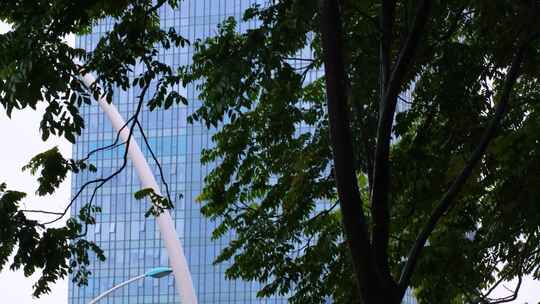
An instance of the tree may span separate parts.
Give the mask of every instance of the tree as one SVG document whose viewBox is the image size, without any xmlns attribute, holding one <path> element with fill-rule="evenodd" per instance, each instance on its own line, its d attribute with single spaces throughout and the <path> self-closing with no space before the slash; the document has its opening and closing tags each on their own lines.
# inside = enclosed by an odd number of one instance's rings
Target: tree
<svg viewBox="0 0 540 304">
<path fill-rule="evenodd" d="M 73 143 L 84 127 L 84 121 L 79 112 L 79 107 L 102 95 L 112 101 L 115 89 L 125 89 L 137 85 L 141 90 L 137 109 L 133 116 L 128 119 L 125 128 L 129 128 L 130 136 L 137 127 L 145 136 L 137 117 L 146 101 L 150 107 L 162 106 L 167 109 L 174 103 L 185 102 L 185 98 L 169 88 L 180 80 L 170 67 L 157 60 L 158 48 L 183 47 L 187 42 L 172 29 L 165 31 L 160 29 L 156 11 L 166 2 L 140 1 L 59 1 L 46 2 L 24 1 L 5 1 L 0 4 L 0 20 L 11 23 L 14 29 L 0 36 L 0 102 L 9 116 L 14 111 L 27 108 L 36 109 L 38 104 L 45 104 L 46 108 L 40 126 L 42 139 L 46 140 L 51 135 L 62 136 Z M 23 267 L 26 277 L 41 269 L 42 275 L 34 286 L 34 297 L 50 291 L 49 284 L 73 272 L 73 281 L 79 284 L 86 284 L 91 273 L 88 269 L 90 254 L 95 254 L 102 262 L 106 255 L 97 245 L 84 239 L 89 226 L 96 223 L 95 215 L 102 209 L 92 203 L 98 190 L 127 166 L 127 141 L 122 165 L 111 174 L 87 182 L 76 192 L 64 210 L 57 212 L 22 209 L 20 205 L 26 194 L 8 189 L 5 183 L 0 184 L 0 208 L 2 219 L 0 226 L 0 271 L 7 265 L 9 256 L 13 254 L 13 261 L 9 264 L 11 271 Z M 23 168 L 38 176 L 39 187 L 36 192 L 39 196 L 52 194 L 69 173 L 76 174 L 85 170 L 96 171 L 97 167 L 87 162 L 91 155 L 109 149 L 121 146 L 118 137 L 112 145 L 95 149 L 81 160 L 65 159 L 56 148 L 38 154 Z M 97 20 L 108 17 L 116 19 L 114 29 L 101 39 L 94 51 L 90 53 L 69 46 L 63 38 L 70 33 L 86 33 Z M 149 198 L 152 204 L 145 216 L 160 214 L 162 210 L 171 206 L 170 197 L 162 197 L 147 189 L 143 189 L 135 194 L 136 199 Z M 60 228 L 52 226 L 67 214 L 70 207 L 83 191 L 91 187 L 92 195 L 87 203 Z M 87 88 L 79 77 L 85 73 L 95 73 L 98 77 L 93 86 Z M 33 220 L 27 214 L 42 213 L 57 216 L 52 220 L 44 222 Z M 153 80 L 157 82 L 154 95 L 147 99 L 146 93 Z M 129 78 L 129 74 L 137 64 L 144 66 L 144 71 Z M 167 3 L 174 7 L 178 3 L 172 0 Z"/>
<path fill-rule="evenodd" d="M 338 303 L 400 303 L 407 287 L 412 287 L 421 303 L 502 303 L 514 300 L 520 285 L 507 298 L 491 299 L 493 287 L 528 274 L 540 277 L 539 227 L 539 126 L 539 80 L 538 1 L 380 1 L 284 0 L 254 6 L 245 12 L 243 20 L 226 19 L 215 37 L 195 42 L 193 65 L 174 71 L 156 61 L 157 44 L 186 43 L 172 31 L 159 30 L 155 9 L 166 2 L 132 1 L 91 4 L 59 1 L 45 9 L 30 1 L 4 5 L 1 17 L 21 26 L 2 40 L 0 54 L 9 54 L 2 63 L 1 101 L 8 111 L 44 100 L 50 104 L 69 96 L 73 118 L 80 103 L 89 100 L 88 93 L 73 76 L 82 68 L 71 61 L 75 55 L 86 58 L 83 70 L 96 73 L 100 84 L 111 97 L 114 87 L 147 86 L 154 77 L 160 78 L 156 95 L 148 102 L 152 109 L 186 101 L 166 88 L 176 84 L 202 81 L 199 87 L 202 104 L 189 119 L 220 128 L 214 138 L 214 147 L 204 152 L 202 161 L 218 164 L 205 180 L 205 187 L 200 199 L 204 215 L 221 222 L 213 235 L 216 239 L 232 230 L 236 237 L 215 261 L 232 261 L 227 276 L 267 283 L 258 295 L 289 294 L 291 303 L 323 303 L 328 296 Z M 59 40 L 65 33 L 81 31 L 93 21 L 111 14 L 119 19 L 114 31 L 104 37 L 92 55 L 71 49 Z M 83 124 L 76 119 L 66 121 L 53 109 L 45 115 L 41 134 L 58 133 L 72 139 Z M 22 71 L 31 70 L 34 59 L 54 63 L 45 77 Z M 125 75 L 140 60 L 148 70 L 131 83 Z M 82 163 L 60 159 L 65 174 Z M 237 22 L 249 22 L 251 29 L 238 33 Z M 408 104 L 409 109 L 396 113 L 398 102 Z M 26 23 L 27 10 L 39 16 Z M 37 159 L 33 169 L 48 164 Z M 45 172 L 42 180 L 54 181 L 49 173 Z M 78 14 L 64 14 L 77 6 Z M 21 50 L 38 52 L 27 57 Z M 136 127 L 137 116 L 130 121 Z"/>
<path fill-rule="evenodd" d="M 502 303 L 516 298 L 514 294 L 502 299 L 489 299 L 492 286 L 527 273 L 538 275 L 537 219 L 535 206 L 538 196 L 537 178 L 529 175 L 536 166 L 537 136 L 528 132 L 535 127 L 537 75 L 532 67 L 538 59 L 537 3 L 529 1 L 491 4 L 460 1 L 444 3 L 429 1 L 325 1 L 318 4 L 311 1 L 283 1 L 247 10 L 244 20 L 258 25 L 239 35 L 234 19 L 224 23 L 217 37 L 200 42 L 188 77 L 205 80 L 200 93 L 204 104 L 193 117 L 212 125 L 225 124 L 214 138 L 216 146 L 208 151 L 203 160 L 219 164 L 207 178 L 202 198 L 204 214 L 223 220 L 216 237 L 232 229 L 238 236 L 219 257 L 217 262 L 232 259 L 229 277 L 271 281 L 259 294 L 292 293 L 292 303 L 320 303 L 329 295 L 337 302 L 400 303 L 407 287 L 412 286 L 420 301 L 444 303 Z M 414 97 L 403 101 L 411 108 L 396 115 L 396 104 L 406 90 Z M 331 201 L 326 210 L 319 212 L 320 201 Z M 518 140 L 527 146 L 519 149 L 510 148 Z M 309 73 L 319 76 L 315 81 L 305 81 Z M 311 54 L 297 60 L 297 54 Z M 517 198 L 503 194 L 520 193 Z"/>
</svg>

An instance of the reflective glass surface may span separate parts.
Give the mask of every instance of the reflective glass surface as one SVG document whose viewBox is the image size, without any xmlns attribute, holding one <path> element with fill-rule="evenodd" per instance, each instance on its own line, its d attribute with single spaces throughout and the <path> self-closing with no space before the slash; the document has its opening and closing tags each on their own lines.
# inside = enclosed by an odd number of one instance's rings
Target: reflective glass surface
<svg viewBox="0 0 540 304">
<path fill-rule="evenodd" d="M 209 166 L 203 165 L 199 161 L 201 150 L 211 143 L 212 130 L 208 130 L 200 124 L 188 125 L 185 118 L 196 108 L 197 102 L 194 87 L 179 88 L 179 92 L 189 99 L 189 106 L 175 106 L 165 111 L 143 111 L 140 118 L 153 149 L 163 168 L 175 206 L 172 212 L 177 232 L 184 248 L 200 303 L 284 303 L 284 299 L 256 299 L 256 292 L 260 286 L 256 283 L 226 280 L 224 276 L 225 264 L 215 266 L 211 263 L 228 239 L 210 240 L 211 233 L 216 224 L 205 219 L 200 213 L 200 205 L 194 200 L 201 190 L 204 176 L 209 172 Z M 134 169 L 128 161 L 127 168 L 98 191 L 95 203 L 103 208 L 102 212 L 97 218 L 97 224 L 89 229 L 87 238 L 96 241 L 106 253 L 107 261 L 99 262 L 93 256 L 91 267 L 92 274 L 86 287 L 78 287 L 70 282 L 69 299 L 70 304 L 87 303 L 93 298 L 115 285 L 155 267 L 168 265 L 167 257 L 154 219 L 143 217 L 149 203 L 137 201 L 133 198 L 133 193 L 141 188 Z M 178 9 L 163 8 L 159 11 L 164 28 L 175 27 L 180 34 L 192 41 L 214 34 L 218 23 L 229 16 L 234 16 L 239 19 L 243 12 L 254 0 L 184 0 Z M 104 299 L 99 303 L 179 303 L 179 297 L 175 293 L 173 275 L 160 279 L 147 278 L 129 285 Z M 73 149 L 74 158 L 84 158 L 90 150 L 112 144 L 116 134 L 96 103 L 81 109 L 87 125 Z M 98 167 L 98 173 L 81 173 L 73 176 L 72 193 L 76 192 L 84 183 L 94 178 L 109 175 L 122 165 L 124 148 L 119 148 L 94 154 L 89 161 Z M 118 91 L 113 100 L 124 118 L 130 117 L 134 110 L 140 89 L 136 88 L 125 92 Z M 76 38 L 76 47 L 92 50 L 100 38 L 112 25 L 111 20 L 104 20 L 93 27 L 92 33 Z M 160 60 L 175 67 L 190 63 L 193 48 L 187 48 L 163 51 Z M 71 212 L 75 214 L 91 195 L 92 187 L 88 187 L 73 206 Z M 134 136 L 150 161 L 150 156 L 139 133 Z M 155 175 L 159 176 L 157 165 L 149 161 Z M 240 31 L 249 25 L 240 23 Z"/>
</svg>

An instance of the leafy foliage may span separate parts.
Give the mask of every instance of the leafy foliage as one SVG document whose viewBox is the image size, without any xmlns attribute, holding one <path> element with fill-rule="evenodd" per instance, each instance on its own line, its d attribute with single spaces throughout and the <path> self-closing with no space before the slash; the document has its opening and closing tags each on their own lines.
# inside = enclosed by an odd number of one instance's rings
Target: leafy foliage
<svg viewBox="0 0 540 304">
<path fill-rule="evenodd" d="M 105 96 L 110 103 L 116 90 L 138 86 L 145 92 L 151 84 L 157 83 L 155 93 L 146 101 L 151 109 L 159 107 L 169 108 L 176 103 L 186 103 L 186 99 L 173 89 L 181 82 L 178 73 L 158 59 L 158 49 L 180 48 L 187 45 L 187 40 L 177 34 L 174 28 L 160 29 L 157 9 L 166 4 L 175 8 L 178 4 L 177 0 L 161 1 L 142 0 L 128 1 L 55 1 L 41 2 L 19 0 L 0 2 L 0 20 L 9 23 L 14 29 L 0 35 L 0 102 L 8 115 L 16 110 L 46 108 L 40 126 L 41 138 L 46 141 L 50 135 L 61 136 L 73 143 L 85 125 L 78 109 L 84 104 L 94 106 L 90 99 Z M 75 193 L 73 199 L 63 212 L 47 212 L 22 209 L 18 203 L 24 194 L 10 191 L 6 192 L 2 208 L 6 208 L 5 219 L 0 225 L 3 232 L 0 236 L 2 251 L 0 269 L 6 265 L 8 256 L 15 250 L 15 259 L 10 269 L 24 268 L 25 275 L 30 275 L 41 268 L 42 275 L 34 287 L 34 295 L 39 296 L 49 291 L 49 284 L 73 271 L 73 280 L 80 284 L 86 284 L 90 273 L 88 269 L 90 254 L 96 254 L 99 260 L 105 260 L 104 253 L 97 245 L 84 239 L 89 225 L 95 224 L 95 214 L 101 210 L 92 201 L 96 191 L 123 169 L 125 165 L 112 175 L 87 182 L 83 187 L 94 187 L 90 202 L 83 202 L 80 214 L 69 219 L 64 227 L 50 229 L 50 225 L 60 220 L 83 189 Z M 38 154 L 23 168 L 38 176 L 39 186 L 36 193 L 41 196 L 53 193 L 69 173 L 79 173 L 84 170 L 97 171 L 96 167 L 86 162 L 92 154 L 117 146 L 117 142 L 110 147 L 102 147 L 90 152 L 86 158 L 76 160 L 64 158 L 56 148 Z M 110 18 L 115 21 L 112 30 L 102 37 L 95 49 L 91 52 L 69 46 L 63 37 L 69 34 L 86 34 L 101 18 Z M 48 222 L 39 222 L 27 219 L 25 214 L 31 212 L 49 213 L 59 217 Z M 160 199 L 147 214 L 157 214 L 165 208 L 173 207 L 164 199 Z M 79 77 L 87 73 L 92 73 L 97 76 L 97 81 L 87 88 Z M 137 126 L 138 119 L 134 116 L 130 130 Z M 139 69 L 143 64 L 143 72 L 133 76 L 132 72 Z M 141 96 L 141 102 L 147 97 Z"/>
<path fill-rule="evenodd" d="M 226 19 L 214 37 L 194 42 L 193 65 L 175 70 L 158 60 L 159 48 L 181 48 L 189 44 L 172 29 L 160 29 L 157 9 L 167 1 L 59 1 L 40 2 L 19 0 L 0 3 L 0 19 L 14 23 L 15 29 L 0 37 L 0 101 L 8 113 L 44 102 L 47 107 L 41 126 L 43 140 L 53 133 L 74 141 L 84 124 L 77 111 L 81 105 L 103 94 L 112 101 L 114 90 L 156 84 L 155 92 L 146 103 L 151 110 L 188 102 L 177 90 L 178 86 L 195 85 L 202 103 L 188 119 L 217 129 L 213 147 L 203 152 L 202 162 L 216 165 L 207 178 L 200 198 L 203 214 L 220 223 L 212 235 L 216 239 L 231 233 L 235 237 L 217 258 L 215 263 L 230 262 L 226 276 L 265 283 L 258 296 L 289 295 L 291 303 L 323 303 L 330 297 L 337 303 L 358 302 L 366 292 L 358 282 L 359 276 L 382 285 L 394 302 L 399 302 L 397 288 L 412 286 L 420 303 L 490 303 L 488 292 L 492 286 L 528 274 L 540 279 L 538 187 L 539 107 L 538 67 L 540 60 L 538 34 L 537 1 L 340 1 L 339 16 L 343 46 L 334 53 L 343 57 L 344 81 L 339 83 L 345 111 L 353 155 L 347 163 L 365 215 L 344 213 L 335 163 L 332 129 L 337 122 L 329 116 L 328 80 L 337 75 L 322 71 L 330 46 L 323 46 L 323 15 L 316 1 L 300 0 L 271 1 L 247 9 L 242 20 Z M 68 227 L 39 234 L 40 225 L 26 220 L 17 205 L 23 194 L 3 190 L 10 218 L 2 226 L 2 258 L 11 252 L 17 242 L 23 244 L 17 267 L 47 268 L 42 282 L 50 282 L 76 268 L 82 275 L 74 277 L 84 283 L 88 250 L 99 250 L 75 236 L 83 233 L 82 224 L 69 223 Z M 370 238 L 360 254 L 380 263 L 380 256 L 370 257 L 379 226 L 386 226 L 388 273 L 358 273 L 343 222 L 348 218 L 365 221 Z M 40 174 L 38 194 L 51 193 L 70 171 L 83 170 L 84 163 L 63 159 L 54 149 L 36 156 L 26 168 Z M 409 256 L 434 211 L 467 166 L 492 124 L 498 128 L 448 209 L 438 217 L 420 256 Z M 84 33 L 101 17 L 114 18 L 114 26 L 91 53 L 69 47 L 61 39 L 67 33 Z M 172 205 L 169 200 L 146 188 L 135 194 L 137 199 L 149 198 L 153 203 L 146 215 L 156 215 Z M 59 260 L 30 260 L 28 252 L 40 247 L 41 257 L 57 247 Z M 396 288 L 400 275 L 415 257 L 419 258 L 411 280 Z M 383 187 L 388 212 L 386 222 L 379 217 L 380 203 L 372 197 Z M 407 92 L 398 98 L 408 107 L 394 116 L 390 106 L 398 97 L 385 101 L 392 93 Z M 98 79 L 95 85 L 86 89 L 74 75 L 93 72 Z M 90 203 L 76 221 L 92 225 L 94 209 Z M 381 184 L 376 177 L 381 165 L 389 170 Z M 499 105 L 508 103 L 503 120 L 497 121 Z M 145 73 L 128 78 L 138 65 L 145 65 Z M 76 256 L 77 264 L 65 266 L 66 259 Z M 74 248 L 61 240 L 78 239 Z M 239 33 L 239 21 L 251 26 Z M 517 67 L 516 82 L 508 76 Z M 385 137 L 383 132 L 387 123 L 392 131 Z M 13 226 L 18 215 L 24 225 Z M 36 291 L 47 289 L 38 283 Z M 174 8 L 178 1 L 166 2 Z M 391 143 L 385 154 L 384 143 Z"/>
<path fill-rule="evenodd" d="M 146 198 L 150 200 L 151 205 L 149 209 L 145 213 L 145 217 L 149 217 L 150 215 L 155 216 L 159 216 L 164 210 L 174 208 L 173 204 L 169 199 L 158 194 L 151 188 L 144 188 L 134 193 L 135 200 L 142 200 Z"/>
<path fill-rule="evenodd" d="M 34 296 L 39 296 L 50 291 L 49 284 L 63 278 L 69 273 L 74 273 L 73 281 L 79 284 L 87 283 L 87 278 L 90 272 L 87 268 L 90 262 L 89 255 L 92 251 L 101 261 L 106 260 L 103 251 L 93 242 L 78 238 L 82 230 L 82 223 L 89 223 L 95 221 L 92 217 L 87 217 L 82 209 L 78 218 L 73 218 L 68 221 L 65 227 L 57 228 L 47 228 L 36 221 L 28 219 L 19 208 L 20 201 L 25 197 L 24 193 L 11 190 L 7 190 L 7 185 L 3 182 L 0 186 L 0 240 L 0 271 L 5 266 L 10 256 L 14 253 L 13 260 L 10 265 L 11 270 L 23 269 L 25 276 L 29 276 L 41 269 L 41 276 L 34 285 Z M 100 210 L 94 208 L 94 212 Z"/>
<path fill-rule="evenodd" d="M 229 19 L 222 24 L 216 37 L 197 42 L 194 62 L 186 74 L 186 79 L 204 79 L 199 97 L 204 103 L 190 119 L 215 126 L 223 125 L 213 139 L 215 146 L 203 153 L 202 161 L 219 165 L 207 176 L 201 199 L 203 214 L 222 222 L 213 235 L 217 238 L 233 230 L 236 237 L 216 260 L 233 262 L 227 273 L 229 277 L 268 282 L 258 295 L 291 294 L 291 303 L 323 303 L 328 296 L 338 303 L 351 303 L 358 291 L 351 273 L 350 258 L 340 226 L 341 213 L 328 207 L 337 198 L 328 135 L 324 77 L 320 70 L 322 58 L 319 29 L 319 11 L 314 2 L 297 0 L 255 6 L 244 13 L 244 21 L 256 25 L 241 34 L 237 30 L 237 21 Z M 508 67 L 516 48 L 515 39 L 521 35 L 528 19 L 519 17 L 525 7 L 510 4 L 499 7 L 462 1 L 435 4 L 418 52 L 399 89 L 413 96 L 402 101 L 409 109 L 397 114 L 393 129 L 395 139 L 390 152 L 391 173 L 389 257 L 392 276 L 399 277 L 410 248 L 436 204 L 465 165 L 492 118 L 501 96 Z M 528 274 L 539 275 L 538 235 L 539 223 L 537 216 L 538 180 L 533 173 L 538 143 L 535 127 L 538 89 L 538 44 L 537 39 L 530 46 L 505 120 L 486 156 L 457 198 L 456 207 L 445 216 L 429 239 L 411 283 L 420 302 L 457 303 L 477 299 L 500 278 L 506 281 Z M 343 13 L 346 68 L 354 161 L 365 202 L 369 202 L 380 98 L 379 25 L 380 3 L 376 1 L 346 3 Z M 414 2 L 398 0 L 390 55 L 397 56 L 414 16 Z M 372 210 L 366 205 L 368 224 L 373 228 Z"/>
<path fill-rule="evenodd" d="M 57 147 L 38 154 L 32 158 L 28 164 L 23 167 L 23 171 L 29 170 L 34 176 L 41 167 L 40 175 L 38 178 L 39 186 L 37 192 L 38 195 L 42 196 L 48 194 L 52 194 L 66 177 L 68 172 L 78 173 L 83 170 L 87 169 L 91 172 L 95 172 L 97 169 L 94 165 L 85 163 L 84 160 L 80 160 L 76 161 L 71 159 L 67 160 L 63 157 Z"/>
</svg>

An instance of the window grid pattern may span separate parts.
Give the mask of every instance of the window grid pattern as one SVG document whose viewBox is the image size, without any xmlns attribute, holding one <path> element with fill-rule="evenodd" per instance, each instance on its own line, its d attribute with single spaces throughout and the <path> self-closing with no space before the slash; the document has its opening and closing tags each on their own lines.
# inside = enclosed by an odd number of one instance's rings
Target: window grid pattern
<svg viewBox="0 0 540 304">
<path fill-rule="evenodd" d="M 205 219 L 200 213 L 200 206 L 194 200 L 202 189 L 203 179 L 212 167 L 199 162 L 201 150 L 210 146 L 213 130 L 208 130 L 201 124 L 187 125 L 186 118 L 197 106 L 196 93 L 193 85 L 178 89 L 189 99 L 189 106 L 176 106 L 165 111 L 142 111 L 140 118 L 151 146 L 161 163 L 175 206 L 172 212 L 177 232 L 184 248 L 200 303 L 286 303 L 284 298 L 257 299 L 256 292 L 260 287 L 258 283 L 226 280 L 223 275 L 228 264 L 212 265 L 213 260 L 228 241 L 227 236 L 214 242 L 209 239 L 216 224 Z M 167 256 L 154 219 L 143 217 L 150 204 L 133 200 L 133 193 L 141 188 L 138 179 L 130 161 L 125 170 L 99 190 L 94 202 L 103 208 L 97 219 L 97 224 L 89 227 L 87 238 L 97 242 L 105 252 L 107 259 L 104 263 L 97 261 L 95 256 L 91 257 L 91 275 L 87 286 L 79 287 L 71 283 L 68 294 L 70 304 L 87 303 L 93 298 L 115 285 L 155 267 L 168 265 Z M 230 16 L 240 18 L 244 10 L 252 4 L 253 0 L 184 0 L 179 9 L 161 8 L 160 13 L 163 28 L 173 27 L 183 36 L 192 41 L 215 34 L 219 22 Z M 179 298 L 175 291 L 174 280 L 171 275 L 161 279 L 145 279 L 129 285 L 106 298 L 100 303 L 179 303 Z M 74 158 L 83 158 L 91 150 L 111 144 L 116 136 L 111 124 L 95 103 L 81 108 L 87 126 L 73 149 Z M 89 160 L 99 168 L 97 173 L 86 172 L 74 175 L 72 183 L 73 194 L 86 182 L 95 178 L 108 176 L 121 166 L 123 161 L 124 145 L 116 149 L 95 153 Z M 140 88 L 133 88 L 125 92 L 118 90 L 112 100 L 126 119 L 134 112 Z M 94 26 L 91 33 L 76 38 L 76 47 L 93 50 L 99 40 L 112 26 L 112 21 L 107 19 Z M 193 52 L 191 46 L 181 49 L 162 50 L 161 60 L 174 67 L 190 63 Z M 83 191 L 70 210 L 75 215 L 89 199 L 93 188 Z M 136 133 L 135 138 L 150 161 L 151 155 L 145 147 L 141 135 Z M 157 165 L 150 163 L 155 176 L 159 176 Z M 133 73 L 141 73 L 142 67 L 138 66 Z M 240 30 L 247 28 L 249 24 L 240 24 Z M 150 89 L 148 95 L 153 93 Z"/>
</svg>

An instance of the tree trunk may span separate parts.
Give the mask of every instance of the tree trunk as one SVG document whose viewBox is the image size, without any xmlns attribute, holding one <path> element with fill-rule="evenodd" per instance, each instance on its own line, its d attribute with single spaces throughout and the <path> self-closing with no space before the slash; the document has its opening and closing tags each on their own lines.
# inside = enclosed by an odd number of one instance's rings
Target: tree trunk
<svg viewBox="0 0 540 304">
<path fill-rule="evenodd" d="M 334 171 L 342 216 L 343 226 L 361 299 L 351 299 L 351 303 L 374 304 L 400 304 L 398 289 L 394 281 L 389 281 L 386 274 L 382 272 L 376 264 L 364 214 L 355 169 L 350 165 L 354 162 L 349 115 L 350 110 L 347 102 L 345 68 L 343 53 L 343 48 L 340 9 L 337 0 L 321 0 L 321 28 L 325 73 L 331 144 L 333 153 Z"/>
</svg>

